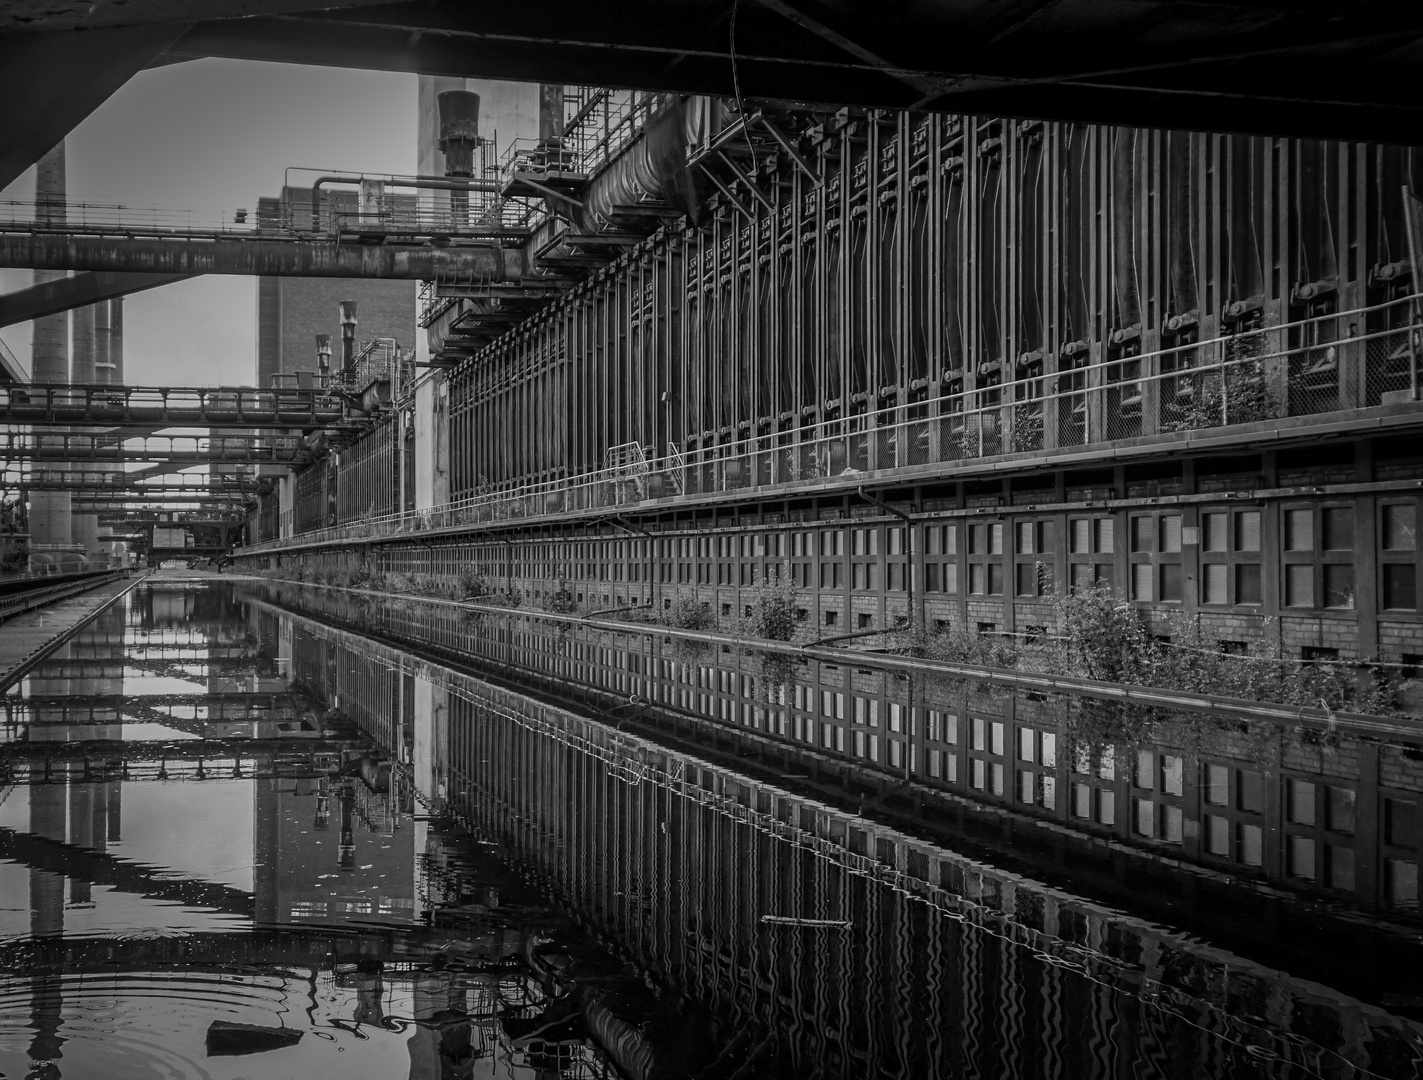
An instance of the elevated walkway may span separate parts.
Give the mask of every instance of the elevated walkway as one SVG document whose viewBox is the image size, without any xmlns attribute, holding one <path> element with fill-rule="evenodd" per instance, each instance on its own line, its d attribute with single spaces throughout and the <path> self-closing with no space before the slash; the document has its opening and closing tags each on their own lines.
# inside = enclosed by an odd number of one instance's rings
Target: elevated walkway
<svg viewBox="0 0 1423 1080">
<path fill-rule="evenodd" d="M 0 456 L 10 463 L 21 461 L 84 463 L 95 462 L 163 462 L 187 465 L 214 463 L 295 465 L 304 463 L 311 457 L 298 436 L 283 435 L 266 438 L 255 435 L 192 436 L 99 434 L 86 432 L 0 432 Z"/>
<path fill-rule="evenodd" d="M 32 384 L 0 387 L 0 424 L 41 424 L 119 428 L 219 427 L 227 429 L 309 430 L 346 424 L 348 412 L 340 399 L 322 390 L 292 388 L 218 387 L 173 388 L 114 385 Z"/>
</svg>

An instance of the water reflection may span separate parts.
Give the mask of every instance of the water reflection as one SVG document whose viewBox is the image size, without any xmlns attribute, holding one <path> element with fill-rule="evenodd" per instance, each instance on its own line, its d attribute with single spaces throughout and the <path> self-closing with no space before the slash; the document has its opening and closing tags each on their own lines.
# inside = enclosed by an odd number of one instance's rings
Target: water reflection
<svg viewBox="0 0 1423 1080">
<path fill-rule="evenodd" d="M 674 650 L 641 632 L 616 634 L 520 616 L 471 618 L 442 604 L 354 602 L 328 592 L 220 584 L 143 588 L 106 612 L 5 702 L 0 847 L 0 1034 L 0 1074 L 8 1076 L 303 1075 L 446 1077 L 1281 1076 L 1416 1076 L 1423 1052 L 1415 973 L 1423 958 L 1406 893 L 1364 889 L 1416 854 L 1403 804 L 1419 788 L 1417 751 L 1405 742 L 1342 737 L 1334 745 L 1235 728 L 1152 729 L 1157 742 L 1086 739 L 1052 703 L 896 679 L 872 668 L 790 665 L 713 649 Z M 1296 837 L 1317 843 L 1314 878 L 1278 868 L 1304 866 Z M 1341 882 L 1331 844 L 1353 852 L 1351 888 Z M 439 663 L 457 653 L 488 658 L 480 673 Z M 1227 818 L 1228 853 L 1211 850 L 1215 817 Z M 370 624 L 405 649 L 339 626 Z"/>
</svg>

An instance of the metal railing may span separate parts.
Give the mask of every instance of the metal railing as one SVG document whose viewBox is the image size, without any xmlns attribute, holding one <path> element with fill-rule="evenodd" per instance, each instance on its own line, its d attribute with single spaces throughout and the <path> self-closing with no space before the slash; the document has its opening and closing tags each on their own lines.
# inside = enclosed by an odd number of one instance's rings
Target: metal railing
<svg viewBox="0 0 1423 1080">
<path fill-rule="evenodd" d="M 35 587 L 0 597 L 0 622 L 22 613 L 101 586 L 128 575 L 126 569 L 113 571 L 86 573 L 76 580 L 69 580 L 52 584 L 42 584 L 45 578 L 35 578 Z"/>
<path fill-rule="evenodd" d="M 1144 446 L 1169 446 L 1208 430 L 1406 403 L 1419 407 L 1420 366 L 1423 362 L 1423 322 L 1414 296 L 1382 305 L 1171 347 L 1148 355 L 1111 359 L 1065 371 L 903 404 L 696 449 L 670 447 L 667 457 L 648 458 L 633 471 L 621 460 L 591 473 L 486 492 L 432 508 L 302 533 L 292 543 L 315 543 L 590 511 L 625 509 L 660 499 L 772 488 L 838 478 L 862 482 L 867 473 L 891 480 L 895 472 L 1142 440 Z M 1368 320 L 1396 324 L 1367 333 L 1357 329 Z"/>
</svg>

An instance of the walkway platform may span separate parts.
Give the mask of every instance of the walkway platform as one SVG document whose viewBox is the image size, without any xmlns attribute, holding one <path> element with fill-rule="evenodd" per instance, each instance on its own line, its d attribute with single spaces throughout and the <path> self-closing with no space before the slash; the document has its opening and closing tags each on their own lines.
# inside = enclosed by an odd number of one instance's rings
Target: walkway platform
<svg viewBox="0 0 1423 1080">
<path fill-rule="evenodd" d="M 112 601 L 142 580 L 142 576 L 136 575 L 113 581 L 77 596 L 66 598 L 48 606 L 18 615 L 0 624 L 0 691 L 8 689 L 29 667 L 62 639 Z"/>
</svg>

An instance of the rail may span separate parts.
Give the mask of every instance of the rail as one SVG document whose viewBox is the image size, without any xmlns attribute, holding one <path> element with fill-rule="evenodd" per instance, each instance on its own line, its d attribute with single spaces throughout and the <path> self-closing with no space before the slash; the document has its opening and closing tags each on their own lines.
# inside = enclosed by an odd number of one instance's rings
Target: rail
<svg viewBox="0 0 1423 1080">
<path fill-rule="evenodd" d="M 693 449 L 669 446 L 666 457 L 647 459 L 634 475 L 621 463 L 563 479 L 511 486 L 424 509 L 301 533 L 278 545 L 266 538 L 254 550 L 364 538 L 584 512 L 623 511 L 660 500 L 830 483 L 891 483 L 901 478 L 943 474 L 943 468 L 1025 455 L 1135 447 L 1144 453 L 1186 445 L 1231 427 L 1274 425 L 1267 437 L 1277 438 L 1293 424 L 1303 436 L 1316 426 L 1309 421 L 1333 414 L 1345 423 L 1359 423 L 1364 408 L 1379 425 L 1390 412 L 1415 421 L 1423 412 L 1419 389 L 1423 355 L 1423 325 L 1416 296 L 1366 308 L 1174 346 L 1141 356 L 1118 356 L 1066 370 L 906 403 Z M 1359 331 L 1367 322 L 1385 323 L 1380 329 Z"/>
</svg>

